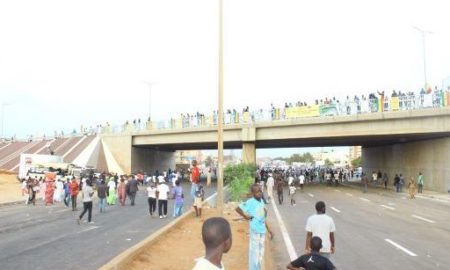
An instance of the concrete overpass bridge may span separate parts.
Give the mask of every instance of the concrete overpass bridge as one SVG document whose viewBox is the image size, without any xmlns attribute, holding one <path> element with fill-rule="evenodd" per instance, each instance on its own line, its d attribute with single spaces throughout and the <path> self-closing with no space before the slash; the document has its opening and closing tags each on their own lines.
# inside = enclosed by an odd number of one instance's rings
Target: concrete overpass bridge
<svg viewBox="0 0 450 270">
<path fill-rule="evenodd" d="M 446 191 L 450 182 L 450 107 L 443 108 L 389 112 L 343 116 L 302 118 L 247 124 L 229 125 L 224 128 L 224 147 L 230 149 L 242 148 L 243 162 L 255 163 L 257 148 L 266 148 L 362 145 L 363 169 L 367 172 L 382 170 L 387 172 L 392 179 L 395 173 L 402 173 L 406 179 L 423 171 L 426 181 L 426 188 L 435 190 Z M 217 149 L 217 127 L 206 127 L 132 132 L 124 134 L 110 135 L 102 135 L 103 143 L 107 144 L 113 156 L 125 172 L 133 172 L 139 170 L 151 171 L 175 166 L 174 150 Z"/>
</svg>

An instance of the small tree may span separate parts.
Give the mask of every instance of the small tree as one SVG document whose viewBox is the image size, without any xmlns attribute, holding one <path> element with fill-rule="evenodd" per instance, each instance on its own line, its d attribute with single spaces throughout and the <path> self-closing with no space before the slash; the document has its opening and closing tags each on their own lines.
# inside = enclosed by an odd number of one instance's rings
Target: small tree
<svg viewBox="0 0 450 270">
<path fill-rule="evenodd" d="M 351 163 L 354 168 L 357 168 L 362 166 L 362 161 L 361 157 L 359 157 L 357 158 L 352 160 Z"/>
<path fill-rule="evenodd" d="M 332 167 L 334 165 L 333 162 L 332 162 L 327 158 L 324 162 L 326 167 Z"/>
<path fill-rule="evenodd" d="M 242 195 L 249 193 L 250 187 L 254 182 L 256 169 L 256 165 L 242 164 L 236 165 L 228 165 L 224 170 L 224 182 L 230 185 L 230 191 L 231 197 L 233 201 L 239 201 Z"/>
<path fill-rule="evenodd" d="M 208 156 L 205 160 L 205 166 L 207 167 L 211 167 L 213 165 L 213 161 L 211 157 L 212 156 Z"/>
</svg>

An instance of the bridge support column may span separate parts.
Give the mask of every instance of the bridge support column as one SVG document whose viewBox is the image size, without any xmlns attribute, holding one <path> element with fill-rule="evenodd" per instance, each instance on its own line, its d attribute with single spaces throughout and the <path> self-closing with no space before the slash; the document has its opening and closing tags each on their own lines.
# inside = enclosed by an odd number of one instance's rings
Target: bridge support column
<svg viewBox="0 0 450 270">
<path fill-rule="evenodd" d="M 379 171 L 388 173 L 390 187 L 396 174 L 403 174 L 405 181 L 405 187 L 412 176 L 416 181 L 419 172 L 422 172 L 425 178 L 424 188 L 427 189 L 442 192 L 447 192 L 450 184 L 450 137 L 435 139 L 377 147 L 363 147 L 362 151 L 363 171 L 369 175 L 369 179 L 373 171 Z"/>
<path fill-rule="evenodd" d="M 171 151 L 164 151 L 144 148 L 132 147 L 131 164 L 132 173 L 137 173 L 135 172 L 141 171 L 149 173 L 153 173 L 157 170 L 161 173 L 168 170 L 169 168 L 173 170 L 175 169 L 176 162 L 175 159 L 175 152 Z"/>
<path fill-rule="evenodd" d="M 255 143 L 243 143 L 242 154 L 242 159 L 243 163 L 248 164 L 256 164 L 256 150 Z"/>
</svg>

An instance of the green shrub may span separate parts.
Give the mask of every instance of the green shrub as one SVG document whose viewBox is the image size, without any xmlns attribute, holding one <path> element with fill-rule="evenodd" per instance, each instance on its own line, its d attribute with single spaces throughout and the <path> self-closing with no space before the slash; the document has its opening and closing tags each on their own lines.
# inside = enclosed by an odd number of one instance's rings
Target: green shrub
<svg viewBox="0 0 450 270">
<path fill-rule="evenodd" d="M 249 193 L 250 186 L 254 183 L 256 167 L 255 165 L 243 164 L 237 165 L 228 165 L 224 170 L 224 180 L 226 184 L 229 184 L 230 188 L 230 193 L 232 201 L 240 201 L 242 198 L 242 196 Z"/>
</svg>

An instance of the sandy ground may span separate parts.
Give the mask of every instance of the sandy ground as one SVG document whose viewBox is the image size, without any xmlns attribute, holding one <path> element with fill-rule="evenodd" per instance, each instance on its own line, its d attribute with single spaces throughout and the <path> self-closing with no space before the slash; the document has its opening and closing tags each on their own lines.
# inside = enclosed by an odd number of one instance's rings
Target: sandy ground
<svg viewBox="0 0 450 270">
<path fill-rule="evenodd" d="M 195 259 L 204 256 L 204 246 L 201 237 L 201 228 L 205 219 L 215 216 L 215 210 L 205 208 L 202 219 L 194 218 L 188 218 L 176 227 L 171 233 L 149 247 L 146 252 L 141 254 L 130 264 L 129 269 L 149 269 L 170 270 L 177 269 L 181 270 L 186 269 L 192 269 L 195 264 Z M 231 223 L 233 241 L 232 248 L 223 258 L 223 263 L 226 270 L 241 270 L 247 268 L 248 258 L 248 223 L 244 221 L 232 221 L 240 216 L 233 210 L 237 207 L 233 204 L 228 204 L 224 212 L 227 219 Z"/>
<path fill-rule="evenodd" d="M 17 175 L 15 174 L 11 174 L 4 172 L 0 172 L 0 203 L 13 202 L 22 200 L 21 185 L 19 181 L 17 179 Z"/>
</svg>

